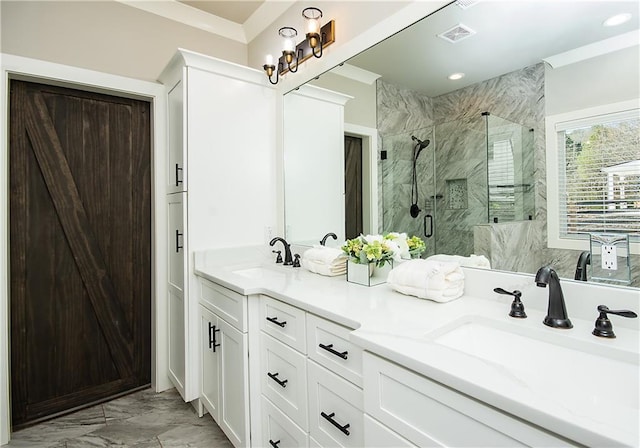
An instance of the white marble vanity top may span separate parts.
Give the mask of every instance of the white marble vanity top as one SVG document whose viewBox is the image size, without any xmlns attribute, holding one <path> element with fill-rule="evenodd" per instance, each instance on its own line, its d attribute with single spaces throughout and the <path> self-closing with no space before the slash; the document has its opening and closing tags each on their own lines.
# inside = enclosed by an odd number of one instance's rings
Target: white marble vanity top
<svg viewBox="0 0 640 448">
<path fill-rule="evenodd" d="M 571 281 L 562 282 L 568 313 L 575 327 L 569 330 L 553 329 L 541 324 L 546 312 L 548 289 L 536 287 L 532 275 L 508 273 L 465 268 L 465 295 L 459 299 L 443 304 L 401 295 L 385 284 L 371 288 L 349 283 L 344 276 L 330 278 L 317 275 L 303 269 L 275 265 L 269 245 L 207 251 L 196 254 L 195 267 L 197 274 L 244 295 L 265 294 L 354 329 L 350 340 L 366 349 L 479 400 L 571 440 L 588 446 L 640 446 L 639 398 L 640 320 L 611 316 L 617 339 L 603 339 L 592 335 L 597 305 L 605 304 L 611 309 L 625 308 L 640 312 L 640 294 L 636 288 L 616 288 Z M 515 319 L 508 316 L 511 298 L 493 293 L 494 287 L 521 291 L 528 319 Z M 577 348 L 575 357 L 563 358 L 563 347 Z M 478 338 L 489 341 L 485 346 L 477 346 Z M 597 365 L 597 369 L 580 369 L 583 364 L 587 366 Z"/>
</svg>

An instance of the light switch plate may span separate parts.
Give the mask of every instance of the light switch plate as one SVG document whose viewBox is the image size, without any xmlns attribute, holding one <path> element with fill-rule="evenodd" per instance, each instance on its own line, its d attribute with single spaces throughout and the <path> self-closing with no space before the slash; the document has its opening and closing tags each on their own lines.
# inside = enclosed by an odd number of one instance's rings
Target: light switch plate
<svg viewBox="0 0 640 448">
<path fill-rule="evenodd" d="M 602 265 L 602 269 L 611 270 L 617 270 L 617 251 L 615 245 L 602 245 L 601 254 Z"/>
</svg>

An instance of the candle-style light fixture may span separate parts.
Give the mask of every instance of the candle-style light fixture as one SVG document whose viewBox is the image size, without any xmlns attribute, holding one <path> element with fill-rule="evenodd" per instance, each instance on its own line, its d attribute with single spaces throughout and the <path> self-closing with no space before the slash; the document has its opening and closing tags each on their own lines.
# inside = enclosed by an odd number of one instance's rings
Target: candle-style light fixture
<svg viewBox="0 0 640 448">
<path fill-rule="evenodd" d="M 296 45 L 295 40 L 298 33 L 296 29 L 292 27 L 283 27 L 279 29 L 279 34 L 283 40 L 282 55 L 275 64 L 272 55 L 267 55 L 266 63 L 263 66 L 271 84 L 278 84 L 279 76 L 289 72 L 296 73 L 299 65 L 311 57 L 322 58 L 324 48 L 332 44 L 335 40 L 335 25 L 333 19 L 324 25 L 320 24 L 323 14 L 320 9 L 313 7 L 303 9 L 302 15 L 305 21 L 306 39 Z"/>
<path fill-rule="evenodd" d="M 311 51 L 314 57 L 319 58 L 322 56 L 322 48 L 323 50 L 322 42 L 324 37 L 321 33 L 321 29 L 320 20 L 323 15 L 320 9 L 313 7 L 308 7 L 301 12 L 306 22 L 306 38 L 311 48 Z M 316 53 L 316 48 L 319 48 L 319 53 Z"/>
<path fill-rule="evenodd" d="M 282 55 L 289 71 L 293 73 L 297 72 L 298 66 L 298 62 L 302 56 L 302 49 L 297 49 L 296 46 L 295 39 L 298 33 L 296 29 L 291 27 L 283 27 L 279 29 L 279 34 L 283 39 L 283 48 Z M 295 61 L 295 64 L 291 64 Z"/>
</svg>

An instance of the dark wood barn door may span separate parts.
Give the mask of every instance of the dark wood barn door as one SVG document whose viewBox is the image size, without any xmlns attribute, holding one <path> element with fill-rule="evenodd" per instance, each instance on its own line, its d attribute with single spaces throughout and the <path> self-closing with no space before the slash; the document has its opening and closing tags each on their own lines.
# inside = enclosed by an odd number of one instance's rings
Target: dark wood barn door
<svg viewBox="0 0 640 448">
<path fill-rule="evenodd" d="M 150 106 L 147 102 L 19 81 L 10 81 L 10 142 L 11 392 L 12 421 L 14 428 L 148 384 L 150 380 L 151 221 Z"/>
</svg>

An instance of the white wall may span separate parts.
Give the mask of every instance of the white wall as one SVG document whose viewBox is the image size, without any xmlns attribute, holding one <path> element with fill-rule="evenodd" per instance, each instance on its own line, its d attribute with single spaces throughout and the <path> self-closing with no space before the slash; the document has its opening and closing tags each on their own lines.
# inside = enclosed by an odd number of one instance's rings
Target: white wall
<svg viewBox="0 0 640 448">
<path fill-rule="evenodd" d="M 247 45 L 228 39 L 113 1 L 23 1 L 1 0 L 0 5 L 1 13 L 0 35 L 1 52 L 145 80 L 155 80 L 179 47 L 245 65 L 247 61 Z"/>
<path fill-rule="evenodd" d="M 640 47 L 635 46 L 618 51 L 557 68 L 545 64 L 545 92 L 546 116 L 634 99 L 640 97 Z"/>
</svg>

